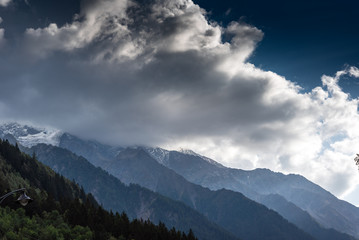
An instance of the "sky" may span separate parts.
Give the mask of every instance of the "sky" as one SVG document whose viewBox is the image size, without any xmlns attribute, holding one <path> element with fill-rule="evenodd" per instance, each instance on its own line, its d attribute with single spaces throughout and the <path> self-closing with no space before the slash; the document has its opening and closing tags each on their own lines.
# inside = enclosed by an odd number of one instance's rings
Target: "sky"
<svg viewBox="0 0 359 240">
<path fill-rule="evenodd" d="M 224 1 L 184 0 L 67 0 L 61 1 L 27 0 L 0 0 L 0 122 L 15 121 L 60 129 L 82 137 L 116 145 L 138 145 L 157 146 L 169 149 L 187 148 L 211 158 L 227 166 L 241 169 L 268 168 L 274 171 L 301 174 L 339 197 L 359 206 L 359 173 L 353 159 L 359 151 L 359 91 L 358 18 L 355 13 L 359 5 L 354 1 L 269 1 Z"/>
</svg>

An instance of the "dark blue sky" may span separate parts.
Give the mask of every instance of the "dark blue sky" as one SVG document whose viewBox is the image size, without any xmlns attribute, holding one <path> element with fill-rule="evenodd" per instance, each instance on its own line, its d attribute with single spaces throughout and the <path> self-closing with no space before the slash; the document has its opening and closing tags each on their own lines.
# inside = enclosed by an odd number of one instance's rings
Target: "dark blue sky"
<svg viewBox="0 0 359 240">
<path fill-rule="evenodd" d="M 345 67 L 345 64 L 359 66 L 359 16 L 358 12 L 359 6 L 359 1 L 352 0 L 334 1 L 317 0 L 287 1 L 282 0 L 266 1 L 243 1 L 223 0 L 219 1 L 209 0 L 196 0 L 194 1 L 211 13 L 210 17 L 224 24 L 241 18 L 245 22 L 255 26 L 263 31 L 265 35 L 250 61 L 256 65 L 266 70 L 270 70 L 282 75 L 291 80 L 300 84 L 307 92 L 316 86 L 321 85 L 320 77 L 324 74 L 331 75 Z M 354 98 L 359 96 L 359 84 L 357 80 L 347 78 L 341 85 L 343 89 L 350 92 Z"/>
</svg>

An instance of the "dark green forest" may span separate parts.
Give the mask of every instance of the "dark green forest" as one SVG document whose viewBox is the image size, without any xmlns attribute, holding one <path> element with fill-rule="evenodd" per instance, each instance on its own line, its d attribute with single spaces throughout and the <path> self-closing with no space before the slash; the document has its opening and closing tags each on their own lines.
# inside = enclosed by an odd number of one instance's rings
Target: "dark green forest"
<svg viewBox="0 0 359 240">
<path fill-rule="evenodd" d="M 130 220 L 125 213 L 115 213 L 106 211 L 99 205 L 91 194 L 85 194 L 82 187 L 58 174 L 46 166 L 37 161 L 35 155 L 31 156 L 22 153 L 17 145 L 13 146 L 6 140 L 0 140 L 0 196 L 19 188 L 26 188 L 29 196 L 34 200 L 24 208 L 16 202 L 16 194 L 4 200 L 0 207 L 0 239 L 100 239 L 134 239 L 138 240 L 145 239 L 161 239 L 188 240 L 197 239 L 190 229 L 188 233 L 180 232 L 173 228 L 169 229 L 162 223 L 156 225 L 147 220 Z"/>
</svg>

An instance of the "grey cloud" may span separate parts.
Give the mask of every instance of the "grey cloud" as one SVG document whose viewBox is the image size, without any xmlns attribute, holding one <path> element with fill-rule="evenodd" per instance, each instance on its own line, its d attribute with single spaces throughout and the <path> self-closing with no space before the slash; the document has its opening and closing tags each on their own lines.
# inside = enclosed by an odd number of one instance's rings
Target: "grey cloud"
<svg viewBox="0 0 359 240">
<path fill-rule="evenodd" d="M 89 7 L 85 7 L 81 14 L 72 24 L 59 27 L 55 24 L 50 24 L 47 28 L 39 29 L 28 29 L 26 34 L 29 45 L 28 49 L 36 55 L 37 52 L 42 57 L 51 52 L 62 50 L 71 51 L 86 48 L 92 48 L 86 52 L 92 52 L 94 58 L 98 60 L 105 59 L 123 61 L 127 58 L 139 60 L 138 56 L 144 54 L 149 57 L 159 51 L 185 51 L 190 49 L 199 50 L 203 47 L 212 47 L 213 44 L 219 44 L 220 36 L 220 28 L 217 26 L 211 26 L 204 17 L 201 9 L 190 1 L 186 1 L 188 5 L 165 4 L 159 1 L 156 1 L 142 5 L 138 3 L 127 1 L 92 1 Z"/>
<path fill-rule="evenodd" d="M 0 50 L 2 48 L 5 43 L 5 35 L 4 37 L 5 30 L 1 28 L 0 29 Z"/>
<path fill-rule="evenodd" d="M 5 34 L 5 29 L 1 28 L 0 29 L 0 49 L 2 48 L 5 43 L 5 36 L 4 32 Z M 1 24 L 3 20 L 2 19 L 0 16 L 0 24 Z"/>
<path fill-rule="evenodd" d="M 6 7 L 7 6 L 10 4 L 11 0 L 0 0 L 0 6 Z"/>
<path fill-rule="evenodd" d="M 235 139 L 249 138 L 249 142 L 267 142 L 274 130 L 260 125 L 278 121 L 284 124 L 296 116 L 289 114 L 298 108 L 295 99 L 285 99 L 275 104 L 268 103 L 263 97 L 272 90 L 271 84 L 273 76 L 262 74 L 256 76 L 254 67 L 248 66 L 249 71 L 232 76 L 227 75 L 227 69 L 245 65 L 245 61 L 264 34 L 259 30 L 246 24 L 232 23 L 226 28 L 222 28 L 215 24 L 209 24 L 202 10 L 190 1 L 146 1 L 142 2 L 105 0 L 107 1 L 84 1 L 82 11 L 72 24 L 61 26 L 53 24 L 43 29 L 27 29 L 24 40 L 24 47 L 30 51 L 27 57 L 38 56 L 44 58 L 33 62 L 22 62 L 23 66 L 14 67 L 4 81 L 2 99 L 9 105 L 13 105 L 10 112 L 17 117 L 28 117 L 36 121 L 46 120 L 61 128 L 69 128 L 92 138 L 90 130 L 99 125 L 104 129 L 110 126 L 111 132 L 102 136 L 106 140 L 115 140 L 124 143 L 148 143 L 161 144 L 169 138 L 180 138 L 190 136 L 230 136 Z M 293 94 L 297 93 L 283 78 L 276 76 Z M 220 70 L 218 66 L 226 61 L 237 64 Z M 230 42 L 221 42 L 221 35 L 229 35 Z M 125 53 L 128 44 L 132 45 L 133 55 Z M 285 137 L 287 130 L 283 129 L 275 135 Z M 11 64 L 16 65 L 17 58 Z M 123 133 L 118 140 L 119 132 Z M 115 127 L 119 131 L 111 131 Z M 20 84 L 14 85 L 14 80 Z M 75 124 L 76 129 L 71 128 Z"/>
<path fill-rule="evenodd" d="M 311 93 L 300 93 L 297 85 L 272 72 L 264 71 L 247 62 L 263 35 L 262 31 L 252 26 L 233 22 L 228 27 L 209 22 L 203 10 L 189 0 L 118 1 L 114 0 L 83 1 L 81 10 L 71 23 L 60 26 L 52 24 L 44 28 L 28 29 L 23 38 L 9 44 L 0 60 L 1 83 L 0 94 L 0 119 L 22 119 L 59 128 L 83 136 L 116 144 L 175 145 L 181 143 L 191 144 L 207 151 L 210 156 L 212 151 L 223 148 L 216 156 L 225 156 L 221 160 L 230 162 L 231 166 L 241 166 L 241 162 L 251 162 L 253 167 L 273 167 L 277 170 L 299 171 L 315 178 L 313 168 L 326 174 L 326 167 L 318 161 L 326 131 L 330 135 L 337 123 L 344 120 L 335 121 L 334 102 L 336 108 L 345 112 L 340 116 L 353 116 L 349 119 L 356 119 L 358 113 L 351 110 L 356 101 L 350 102 L 342 93 L 336 84 L 339 78 L 324 77 L 323 83 L 327 81 L 330 90 L 318 87 Z M 341 176 L 330 173 L 342 181 L 335 191 L 347 186 Z M 342 74 L 357 75 L 357 69 L 353 68 Z M 336 91 L 336 96 L 342 96 L 340 101 L 329 96 L 331 91 Z M 319 119 L 325 119 L 328 125 L 321 125 Z M 238 153 L 233 158 L 226 150 Z M 352 132 L 359 132 L 352 128 Z"/>
</svg>

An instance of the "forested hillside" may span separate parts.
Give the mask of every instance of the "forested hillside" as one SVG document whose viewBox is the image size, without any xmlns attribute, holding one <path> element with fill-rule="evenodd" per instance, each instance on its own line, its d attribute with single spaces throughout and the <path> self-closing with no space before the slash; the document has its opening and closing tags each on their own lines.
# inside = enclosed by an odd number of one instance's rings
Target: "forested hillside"
<svg viewBox="0 0 359 240">
<path fill-rule="evenodd" d="M 164 224 L 155 225 L 149 221 L 135 220 L 130 221 L 126 214 L 108 212 L 98 205 L 92 195 L 86 195 L 81 187 L 56 173 L 36 160 L 35 156 L 30 156 L 21 152 L 17 146 L 13 146 L 7 141 L 0 140 L 0 193 L 1 197 L 12 190 L 20 188 L 27 188 L 27 193 L 34 201 L 24 208 L 17 204 L 15 195 L 7 198 L 0 207 L 0 239 L 99 239 L 168 239 L 189 240 L 196 239 L 191 230 L 187 233 L 181 232 L 174 229 L 168 230 Z"/>
<path fill-rule="evenodd" d="M 132 184 L 127 186 L 118 179 L 102 169 L 91 164 L 84 158 L 73 153 L 65 149 L 45 144 L 39 144 L 29 149 L 23 149 L 29 153 L 35 152 L 37 159 L 69 179 L 73 179 L 84 187 L 85 191 L 92 194 L 105 209 L 120 212 L 125 212 L 130 219 L 137 218 L 149 219 L 156 224 L 160 221 L 170 228 L 174 227 L 179 230 L 187 232 L 190 227 L 198 239 L 219 239 L 234 240 L 238 238 L 229 233 L 225 230 L 209 220 L 203 215 L 181 202 L 170 199 L 143 187 Z"/>
</svg>

